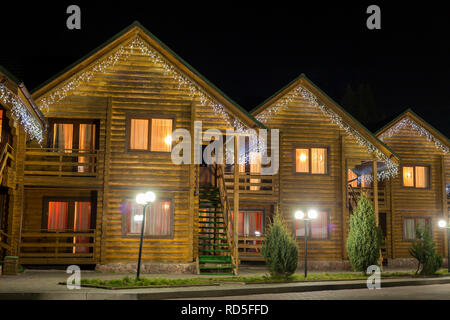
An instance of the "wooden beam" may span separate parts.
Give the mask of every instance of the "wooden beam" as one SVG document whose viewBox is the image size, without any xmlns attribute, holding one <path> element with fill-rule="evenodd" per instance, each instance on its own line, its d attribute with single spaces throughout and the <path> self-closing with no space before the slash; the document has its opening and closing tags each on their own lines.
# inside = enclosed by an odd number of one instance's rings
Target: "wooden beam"
<svg viewBox="0 0 450 320">
<path fill-rule="evenodd" d="M 194 249 L 194 238 L 197 234 L 194 235 L 194 223 L 195 205 L 194 201 L 195 199 L 194 194 L 196 187 L 195 171 L 194 156 L 194 145 L 195 144 L 191 143 L 191 161 L 189 165 L 189 204 L 188 237 L 189 241 L 188 252 L 188 257 L 189 261 L 193 261 L 196 257 L 196 252 Z M 191 133 L 195 132 L 194 131 L 195 111 L 195 106 L 193 101 L 191 104 L 190 117 L 190 121 Z"/>
<path fill-rule="evenodd" d="M 103 177 L 103 191 L 102 212 L 101 225 L 99 229 L 97 225 L 97 230 L 101 229 L 100 230 L 101 234 L 100 253 L 100 264 L 104 264 L 106 261 L 106 252 L 107 226 L 108 222 L 107 217 L 108 213 L 109 189 L 109 172 L 111 152 L 111 148 L 112 108 L 112 99 L 110 96 L 107 101 L 105 132 L 106 130 L 104 162 Z"/>
<path fill-rule="evenodd" d="M 448 210 L 448 206 L 446 190 L 445 167 L 445 156 L 441 154 L 441 179 L 442 187 L 441 191 L 442 205 L 442 217 L 448 221 L 449 215 Z M 448 255 L 448 233 L 444 231 L 444 252 L 443 256 L 449 258 Z"/>
<path fill-rule="evenodd" d="M 347 200 L 347 176 L 346 172 L 345 149 L 345 136 L 340 135 L 340 154 L 341 176 L 341 218 L 341 225 L 342 230 L 341 237 L 341 254 L 342 260 L 345 260 L 347 255 L 346 248 L 347 230 L 347 223 L 348 225 L 347 216 L 348 213 L 346 204 Z"/>
<path fill-rule="evenodd" d="M 377 169 L 377 160 L 373 160 L 372 162 L 372 166 L 373 186 L 373 202 L 376 219 L 376 223 L 378 227 L 379 225 L 379 213 L 378 194 L 378 188 Z"/>
<path fill-rule="evenodd" d="M 232 249 L 237 251 L 238 239 L 238 228 L 239 204 L 239 159 L 238 138 L 239 137 L 235 136 L 234 141 L 234 191 L 233 195 L 234 215 L 233 223 L 234 239 L 234 245 L 237 247 Z M 236 263 L 236 274 L 238 271 L 238 263 Z M 236 261 L 238 261 L 238 257 L 239 256 L 235 255 Z"/>
</svg>

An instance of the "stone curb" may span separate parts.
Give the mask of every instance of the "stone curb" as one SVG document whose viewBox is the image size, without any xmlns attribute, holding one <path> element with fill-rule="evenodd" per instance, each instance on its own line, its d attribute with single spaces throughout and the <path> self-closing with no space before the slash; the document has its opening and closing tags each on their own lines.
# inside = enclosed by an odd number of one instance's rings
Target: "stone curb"
<svg viewBox="0 0 450 320">
<path fill-rule="evenodd" d="M 318 283 L 305 285 L 285 286 L 273 286 L 245 288 L 224 288 L 212 290 L 208 289 L 194 290 L 163 291 L 157 292 L 127 293 L 113 292 L 74 292 L 22 293 L 0 293 L 0 300 L 150 300 L 173 299 L 205 298 L 214 297 L 246 295 L 278 293 L 301 292 L 307 292 L 331 290 L 360 289 L 367 289 L 366 281 L 355 283 Z M 381 288 L 407 286 L 446 284 L 450 283 L 450 277 L 440 278 L 415 280 L 385 281 L 381 282 Z"/>
</svg>

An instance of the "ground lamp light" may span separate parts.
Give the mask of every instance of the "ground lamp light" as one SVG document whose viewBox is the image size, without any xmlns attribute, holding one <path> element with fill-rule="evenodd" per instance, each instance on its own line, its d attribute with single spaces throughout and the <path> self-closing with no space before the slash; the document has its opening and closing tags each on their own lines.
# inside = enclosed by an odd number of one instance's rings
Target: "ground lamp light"
<svg viewBox="0 0 450 320">
<path fill-rule="evenodd" d="M 150 191 L 146 193 L 141 193 L 136 196 L 136 203 L 142 205 L 143 207 L 143 212 L 142 216 L 135 216 L 135 221 L 142 221 L 141 230 L 138 261 L 136 281 L 137 280 L 139 280 L 140 274 L 141 259 L 142 253 L 143 239 L 145 224 L 145 220 L 146 214 L 145 214 L 147 206 L 150 206 L 150 211 L 151 209 L 151 204 L 155 201 L 156 197 L 154 193 Z"/>
<path fill-rule="evenodd" d="M 450 237 L 450 227 L 447 222 L 446 220 L 442 219 L 438 221 L 438 225 L 440 228 L 447 229 L 447 236 L 448 246 L 447 244 L 448 250 L 448 262 L 447 260 L 448 268 L 448 272 L 450 273 Z"/>
<path fill-rule="evenodd" d="M 304 237 L 305 241 L 305 245 L 304 266 L 304 272 L 305 280 L 307 277 L 307 242 L 308 236 L 309 224 L 310 220 L 316 219 L 318 215 L 317 211 L 315 210 L 309 210 L 306 216 L 304 212 L 299 210 L 295 212 L 295 219 L 298 220 L 303 220 L 305 224 L 305 235 Z"/>
</svg>

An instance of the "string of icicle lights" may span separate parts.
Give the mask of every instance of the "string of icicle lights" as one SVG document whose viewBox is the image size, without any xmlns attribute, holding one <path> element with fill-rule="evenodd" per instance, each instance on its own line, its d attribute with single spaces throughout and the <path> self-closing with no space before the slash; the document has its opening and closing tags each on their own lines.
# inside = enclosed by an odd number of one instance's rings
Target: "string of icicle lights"
<svg viewBox="0 0 450 320">
<path fill-rule="evenodd" d="M 43 112 L 47 112 L 49 107 L 61 101 L 71 92 L 75 90 L 83 83 L 89 82 L 91 78 L 93 78 L 97 72 L 103 73 L 109 68 L 113 67 L 120 59 L 126 61 L 135 50 L 139 50 L 144 55 L 150 58 L 152 62 L 162 67 L 165 75 L 171 75 L 178 83 L 178 87 L 187 89 L 191 97 L 198 97 L 202 106 L 210 106 L 218 117 L 226 122 L 228 126 L 233 128 L 238 132 L 246 132 L 246 126 L 238 119 L 232 116 L 225 110 L 224 106 L 213 98 L 185 74 L 166 60 L 161 54 L 149 46 L 137 36 L 127 43 L 120 46 L 115 52 L 103 59 L 91 65 L 84 71 L 73 76 L 68 80 L 63 83 L 56 89 L 52 90 L 50 94 L 38 99 L 38 104 Z"/>
<path fill-rule="evenodd" d="M 442 150 L 445 154 L 450 152 L 449 148 L 427 130 L 418 124 L 413 120 L 409 117 L 405 117 L 405 118 L 398 122 L 393 126 L 384 132 L 379 136 L 380 140 L 384 141 L 384 139 L 389 138 L 393 135 L 404 129 L 408 129 L 412 130 L 420 135 L 425 137 L 429 141 L 434 143 L 437 148 Z"/>
<path fill-rule="evenodd" d="M 323 114 L 329 118 L 331 122 L 336 124 L 341 128 L 345 130 L 347 134 L 353 137 L 359 144 L 363 146 L 379 160 L 386 162 L 386 169 L 377 173 L 378 180 L 383 180 L 389 177 L 395 177 L 398 173 L 398 165 L 377 148 L 369 141 L 359 134 L 359 132 L 346 123 L 339 115 L 325 105 L 318 102 L 318 98 L 303 86 L 299 85 L 291 91 L 272 106 L 266 109 L 256 116 L 257 120 L 265 124 L 269 119 L 280 111 L 286 108 L 290 102 L 299 97 L 303 98 L 322 111 Z"/>
<path fill-rule="evenodd" d="M 13 92 L 2 83 L 0 83 L 0 100 L 3 104 L 7 105 L 7 104 L 11 105 L 11 112 L 13 119 L 19 123 L 23 126 L 25 131 L 30 138 L 36 140 L 40 145 L 43 139 L 43 129 L 39 123 L 32 115 L 28 110 L 24 102 Z"/>
</svg>

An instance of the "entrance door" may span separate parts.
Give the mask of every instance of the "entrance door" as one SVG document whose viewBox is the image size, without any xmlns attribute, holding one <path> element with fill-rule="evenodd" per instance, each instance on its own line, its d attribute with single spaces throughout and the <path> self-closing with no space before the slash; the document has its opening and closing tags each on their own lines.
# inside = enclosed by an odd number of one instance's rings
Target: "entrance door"
<svg viewBox="0 0 450 320">
<path fill-rule="evenodd" d="M 206 187 L 213 186 L 213 171 L 212 165 L 207 165 L 203 156 L 204 151 L 207 146 L 208 145 L 202 145 L 202 162 L 199 167 L 199 183 L 200 187 Z"/>
</svg>

